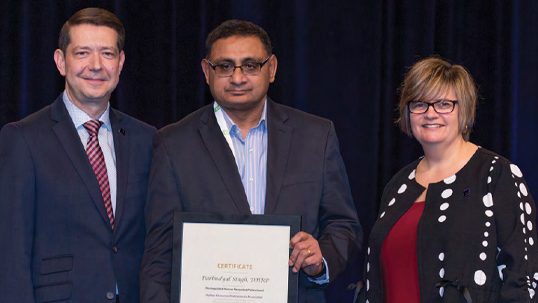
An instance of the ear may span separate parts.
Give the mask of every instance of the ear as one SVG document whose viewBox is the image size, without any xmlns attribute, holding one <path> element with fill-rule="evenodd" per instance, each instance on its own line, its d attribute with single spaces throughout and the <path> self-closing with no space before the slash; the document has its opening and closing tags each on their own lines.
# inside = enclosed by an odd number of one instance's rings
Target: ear
<svg viewBox="0 0 538 303">
<path fill-rule="evenodd" d="M 119 68 L 118 72 L 122 73 L 121 72 L 125 61 L 125 56 L 124 51 L 121 51 L 119 57 Z"/>
<path fill-rule="evenodd" d="M 206 82 L 209 86 L 209 75 L 212 69 L 210 65 L 209 64 L 208 60 L 204 58 L 201 62 L 201 66 L 205 76 Z"/>
<path fill-rule="evenodd" d="M 66 75 L 65 68 L 65 57 L 63 51 L 59 49 L 56 49 L 54 53 L 54 60 L 56 64 L 57 68 L 62 76 L 64 76 Z"/>
<path fill-rule="evenodd" d="M 270 83 L 273 83 L 275 79 L 277 69 L 278 61 L 275 55 L 273 54 L 269 60 L 268 65 L 270 76 L 269 81 L 270 79 Z"/>
</svg>

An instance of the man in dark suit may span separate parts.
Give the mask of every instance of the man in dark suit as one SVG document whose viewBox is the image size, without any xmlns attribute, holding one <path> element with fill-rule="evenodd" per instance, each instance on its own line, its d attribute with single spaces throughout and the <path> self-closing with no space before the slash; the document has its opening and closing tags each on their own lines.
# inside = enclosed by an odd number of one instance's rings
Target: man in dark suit
<svg viewBox="0 0 538 303">
<path fill-rule="evenodd" d="M 145 251 L 140 274 L 142 302 L 169 302 L 172 241 L 172 220 L 174 211 L 279 215 L 302 215 L 302 230 L 290 240 L 292 250 L 289 262 L 295 272 L 299 272 L 299 302 L 325 302 L 323 287 L 345 269 L 350 249 L 361 242 L 361 231 L 332 122 L 276 103 L 267 98 L 268 85 L 274 81 L 277 68 L 277 59 L 272 53 L 270 41 L 264 30 L 250 22 L 231 20 L 222 24 L 210 34 L 206 42 L 206 58 L 202 60 L 201 65 L 215 102 L 191 114 L 179 122 L 163 128 L 154 137 L 154 152 L 148 190 L 148 202 L 146 207 L 147 235 Z"/>
<path fill-rule="evenodd" d="M 123 26 L 114 14 L 102 9 L 88 8 L 75 13 L 63 26 L 54 58 L 58 69 L 65 78 L 65 91 L 50 105 L 22 120 L 4 126 L 0 134 L 0 302 L 31 302 L 139 302 L 138 270 L 143 253 L 145 233 L 144 210 L 152 150 L 151 139 L 157 129 L 109 107 L 109 99 L 118 82 L 125 58 L 123 47 L 125 34 Z"/>
</svg>

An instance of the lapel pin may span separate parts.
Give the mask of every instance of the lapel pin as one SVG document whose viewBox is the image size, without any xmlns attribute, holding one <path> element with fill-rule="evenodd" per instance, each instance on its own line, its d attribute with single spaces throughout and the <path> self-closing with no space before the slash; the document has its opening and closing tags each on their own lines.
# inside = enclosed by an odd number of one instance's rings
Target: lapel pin
<svg viewBox="0 0 538 303">
<path fill-rule="evenodd" d="M 125 135 L 125 130 L 122 128 L 120 128 L 119 131 L 122 135 Z"/>
<path fill-rule="evenodd" d="M 470 189 L 468 188 L 463 191 L 463 196 L 466 197 L 464 196 L 469 196 L 470 194 Z"/>
</svg>

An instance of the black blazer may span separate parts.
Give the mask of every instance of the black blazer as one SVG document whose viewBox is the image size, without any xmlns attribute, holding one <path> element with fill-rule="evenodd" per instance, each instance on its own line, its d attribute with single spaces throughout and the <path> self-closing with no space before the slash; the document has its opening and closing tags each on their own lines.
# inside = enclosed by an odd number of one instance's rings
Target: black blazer
<svg viewBox="0 0 538 303">
<path fill-rule="evenodd" d="M 146 207 L 147 235 L 145 252 L 140 273 L 142 302 L 169 302 L 170 292 L 172 233 L 173 211 L 196 212 L 233 213 L 250 214 L 249 206 L 234 157 L 216 121 L 212 105 L 208 105 L 183 119 L 158 131 L 154 137 L 154 153 L 148 188 L 148 202 Z M 346 171 L 339 150 L 338 143 L 332 122 L 273 102 L 269 99 L 267 107 L 268 147 L 265 215 L 302 215 L 302 230 L 313 235 L 319 242 L 322 253 L 328 264 L 331 282 L 345 267 L 351 246 L 361 244 L 362 233 L 350 192 Z M 300 302 L 325 302 L 324 294 L 300 272 Z"/>
<path fill-rule="evenodd" d="M 145 231 L 143 212 L 152 151 L 151 138 L 157 129 L 115 110 L 110 110 L 110 118 L 113 131 L 117 172 L 117 194 L 115 222 L 115 230 L 111 229 L 97 180 L 80 139 L 60 95 L 54 103 L 20 121 L 3 126 L 0 135 L 0 297 L 2 302 L 113 302 L 106 297 L 114 298 L 117 284 L 120 294 L 126 302 L 139 302 L 138 269 L 142 257 Z"/>
</svg>

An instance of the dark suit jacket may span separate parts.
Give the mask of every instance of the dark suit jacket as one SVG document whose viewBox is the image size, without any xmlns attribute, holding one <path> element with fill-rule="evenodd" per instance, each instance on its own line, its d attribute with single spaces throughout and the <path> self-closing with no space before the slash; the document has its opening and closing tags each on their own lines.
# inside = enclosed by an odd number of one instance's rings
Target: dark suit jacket
<svg viewBox="0 0 538 303">
<path fill-rule="evenodd" d="M 140 275 L 141 289 L 141 302 L 155 303 L 169 302 L 172 240 L 172 219 L 174 211 L 195 212 L 233 213 L 250 214 L 248 202 L 233 155 L 216 121 L 212 106 L 208 105 L 188 116 L 179 122 L 166 127 L 156 133 L 154 137 L 154 152 L 148 188 L 148 202 L 146 207 L 147 239 Z M 265 215 L 302 215 L 302 230 L 313 235 L 319 242 L 322 253 L 328 264 L 331 281 L 345 268 L 350 248 L 361 243 L 362 234 L 350 192 L 346 171 L 340 154 L 336 136 L 332 122 L 273 102 L 269 100 L 267 106 L 268 148 Z M 325 302 L 324 294 L 315 284 L 311 283 L 301 271 L 299 280 L 300 302 Z"/>
<path fill-rule="evenodd" d="M 73 123 L 60 96 L 54 103 L 20 121 L 3 126 L 0 136 L 0 302 L 115 302 L 106 297 L 115 299 L 116 282 L 123 302 L 139 302 L 138 268 L 143 254 L 145 231 L 143 212 L 152 153 L 151 138 L 157 129 L 115 110 L 110 110 L 110 118 L 113 131 L 117 172 L 117 192 L 115 230 L 111 229 L 97 180 Z"/>
</svg>

